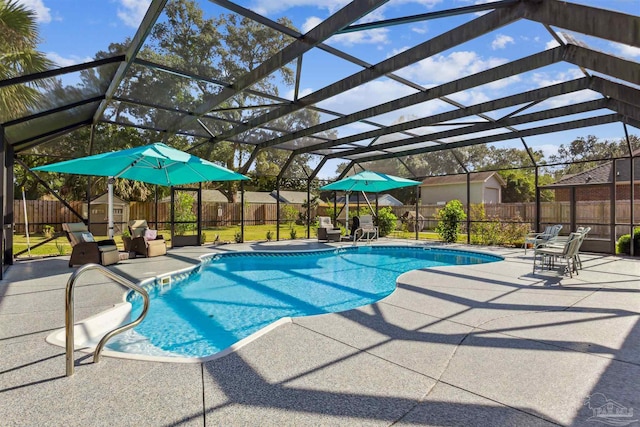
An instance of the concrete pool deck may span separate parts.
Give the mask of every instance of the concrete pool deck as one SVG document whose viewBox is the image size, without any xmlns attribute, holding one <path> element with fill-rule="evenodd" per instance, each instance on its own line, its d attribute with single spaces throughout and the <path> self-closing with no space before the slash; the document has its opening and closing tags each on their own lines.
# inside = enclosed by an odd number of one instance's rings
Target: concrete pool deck
<svg viewBox="0 0 640 427">
<path fill-rule="evenodd" d="M 594 417 L 597 408 L 609 402 L 613 408 L 633 410 L 632 418 L 620 413 L 616 421 L 640 419 L 640 259 L 583 254 L 583 270 L 571 279 L 554 271 L 532 274 L 532 253 L 519 249 L 470 247 L 506 257 L 503 262 L 415 271 L 400 276 L 396 291 L 378 303 L 342 313 L 295 319 L 223 358 L 200 364 L 175 364 L 107 358 L 94 365 L 92 356 L 75 351 L 76 374 L 65 378 L 65 349 L 45 343 L 45 336 L 64 325 L 64 289 L 71 272 L 67 257 L 16 262 L 0 282 L 0 424 L 4 426 L 52 426 L 103 425 L 107 426 L 232 425 L 379 425 L 490 426 L 607 425 L 613 418 Z M 199 255 L 219 250 L 306 249 L 329 246 L 310 240 L 172 249 L 160 258 L 126 260 L 109 268 L 134 282 L 196 264 Z M 121 302 L 122 287 L 91 271 L 78 282 L 75 293 L 76 322 Z"/>
</svg>

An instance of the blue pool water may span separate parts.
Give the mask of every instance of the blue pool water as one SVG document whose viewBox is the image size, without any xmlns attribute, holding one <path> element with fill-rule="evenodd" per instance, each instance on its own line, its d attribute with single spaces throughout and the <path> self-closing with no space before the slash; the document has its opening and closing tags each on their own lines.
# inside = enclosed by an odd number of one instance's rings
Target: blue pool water
<svg viewBox="0 0 640 427">
<path fill-rule="evenodd" d="M 502 258 L 473 252 L 413 247 L 366 246 L 345 248 L 337 250 L 289 253 L 240 253 L 217 256 L 209 262 L 205 262 L 200 270 L 167 291 L 157 287 L 150 293 L 151 299 L 150 309 L 144 321 L 135 329 L 113 339 L 107 347 L 114 350 L 163 356 L 204 357 L 217 353 L 281 318 L 303 316 L 344 311 L 378 301 L 394 291 L 397 277 L 406 271 L 441 266 L 473 264 L 496 261 Z M 130 298 L 133 305 L 133 316 L 139 316 L 142 303 L 139 298 Z"/>
</svg>

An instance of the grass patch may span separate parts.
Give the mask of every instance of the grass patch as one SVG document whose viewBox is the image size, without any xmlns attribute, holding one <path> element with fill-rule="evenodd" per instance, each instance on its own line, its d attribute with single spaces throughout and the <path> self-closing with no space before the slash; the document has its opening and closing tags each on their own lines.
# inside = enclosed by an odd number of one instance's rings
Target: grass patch
<svg viewBox="0 0 640 427">
<path fill-rule="evenodd" d="M 71 255 L 71 247 L 65 235 L 58 235 L 53 238 L 48 238 L 41 234 L 30 235 L 31 256 Z M 234 242 L 235 233 L 240 232 L 240 226 L 227 226 L 223 227 L 213 227 L 202 229 L 206 239 L 204 244 L 211 244 L 215 241 L 222 242 Z M 276 240 L 276 228 L 275 224 L 263 225 L 245 226 L 244 242 L 266 241 L 268 232 L 272 233 L 272 239 Z M 26 235 L 14 235 L 14 254 L 22 253 L 17 257 L 28 257 Z M 387 237 L 411 240 L 415 239 L 415 233 L 407 231 L 394 231 Z M 428 240 L 439 241 L 438 233 L 426 231 L 419 233 L 419 240 Z M 280 240 L 291 240 L 290 225 L 280 225 Z M 306 225 L 294 225 L 297 239 L 306 239 Z M 170 230 L 159 230 L 159 234 L 163 235 L 169 247 L 171 243 Z M 124 251 L 122 236 L 115 236 L 114 240 L 120 251 Z M 467 243 L 467 238 L 466 234 L 459 234 L 457 243 Z M 316 227 L 310 227 L 310 238 L 317 238 Z M 108 239 L 106 236 L 95 236 L 96 240 Z"/>
</svg>

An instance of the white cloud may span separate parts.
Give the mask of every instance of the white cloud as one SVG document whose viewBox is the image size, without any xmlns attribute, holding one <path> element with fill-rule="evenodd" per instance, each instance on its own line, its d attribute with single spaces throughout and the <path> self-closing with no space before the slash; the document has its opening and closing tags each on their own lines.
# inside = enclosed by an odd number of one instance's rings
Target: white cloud
<svg viewBox="0 0 640 427">
<path fill-rule="evenodd" d="M 312 93 L 314 91 L 310 88 L 305 88 L 300 90 L 299 89 L 298 98 L 301 98 L 308 95 Z M 291 89 L 284 94 L 285 99 L 293 100 L 294 98 L 294 93 L 295 95 L 294 89 Z"/>
<path fill-rule="evenodd" d="M 624 44 L 612 42 L 610 44 L 621 56 L 634 58 L 640 56 L 640 48 L 635 47 Z"/>
<path fill-rule="evenodd" d="M 317 7 L 318 9 L 327 10 L 331 15 L 348 4 L 352 0 L 254 0 L 249 8 L 258 13 L 267 15 L 279 13 L 297 7 Z M 395 0 L 376 9 L 379 12 L 391 4 L 395 6 L 408 3 L 413 3 L 421 5 L 427 8 L 431 8 L 443 0 Z"/>
<path fill-rule="evenodd" d="M 318 103 L 318 107 L 324 108 L 345 114 L 351 113 L 375 106 L 416 92 L 415 90 L 407 86 L 392 80 L 384 79 L 380 79 L 368 83 Z M 411 106 L 397 111 L 378 116 L 372 118 L 373 121 L 386 125 L 393 123 L 401 116 L 415 116 L 419 117 L 431 115 L 449 107 L 441 101 L 437 100 L 432 100 L 420 104 Z"/>
<path fill-rule="evenodd" d="M 502 49 L 506 48 L 507 44 L 515 44 L 514 39 L 510 36 L 502 34 L 500 34 L 495 37 L 491 44 L 491 47 L 493 50 Z"/>
<path fill-rule="evenodd" d="M 46 55 L 50 60 L 54 62 L 60 67 L 64 67 L 87 62 L 94 60 L 88 56 L 83 58 L 73 55 L 69 57 L 64 57 L 55 52 L 47 52 Z"/>
<path fill-rule="evenodd" d="M 554 39 L 548 41 L 545 46 L 545 50 L 547 50 L 555 48 L 561 45 L 560 44 L 560 43 Z"/>
<path fill-rule="evenodd" d="M 396 73 L 403 77 L 414 80 L 427 87 L 431 83 L 442 83 L 447 82 L 491 68 L 504 64 L 508 60 L 501 58 L 492 58 L 484 59 L 478 53 L 471 51 L 458 51 L 445 55 L 437 55 L 423 60 L 413 65 L 404 68 Z"/>
<path fill-rule="evenodd" d="M 600 98 L 602 98 L 602 95 L 596 92 L 589 90 L 582 90 L 557 96 L 546 100 L 537 105 L 535 109 L 546 109 L 562 107 L 567 105 L 579 103 L 588 101 Z"/>
<path fill-rule="evenodd" d="M 139 26 L 150 4 L 151 0 L 119 0 L 122 7 L 117 9 L 117 16 L 128 26 L 135 28 Z"/>
<path fill-rule="evenodd" d="M 50 12 L 50 8 L 45 6 L 43 0 L 19 0 L 16 2 L 34 11 L 36 17 L 36 21 L 40 23 L 48 23 L 52 20 Z"/>
<path fill-rule="evenodd" d="M 520 76 L 516 75 L 508 77 L 486 84 L 486 87 L 491 88 L 489 89 L 495 90 L 502 89 L 510 85 L 521 81 L 521 80 Z"/>
<path fill-rule="evenodd" d="M 250 8 L 255 12 L 267 15 L 272 14 L 279 13 L 295 7 L 315 6 L 319 8 L 328 10 L 331 14 L 340 9 L 350 2 L 350 0 L 280 0 L 276 1 L 272 0 L 255 0 Z"/>
<path fill-rule="evenodd" d="M 538 72 L 534 73 L 531 79 L 538 87 L 544 87 L 583 77 L 585 77 L 581 70 L 576 68 L 573 68 L 566 71 L 557 72 L 553 73 L 547 72 Z"/>
<path fill-rule="evenodd" d="M 418 34 L 425 34 L 428 32 L 428 28 L 426 24 L 422 24 L 420 25 L 411 27 L 411 31 L 412 31 Z"/>
<path fill-rule="evenodd" d="M 341 44 L 347 46 L 351 46 L 357 44 L 389 44 L 388 34 L 389 30 L 382 28 L 379 29 L 375 29 L 335 35 L 328 39 L 326 43 L 333 44 Z M 311 16 L 306 20 L 302 26 L 302 32 L 306 33 L 322 22 L 321 18 L 315 16 Z"/>
<path fill-rule="evenodd" d="M 449 96 L 452 99 L 457 102 L 467 105 L 473 105 L 486 102 L 492 99 L 480 90 L 473 89 L 456 93 Z"/>
</svg>

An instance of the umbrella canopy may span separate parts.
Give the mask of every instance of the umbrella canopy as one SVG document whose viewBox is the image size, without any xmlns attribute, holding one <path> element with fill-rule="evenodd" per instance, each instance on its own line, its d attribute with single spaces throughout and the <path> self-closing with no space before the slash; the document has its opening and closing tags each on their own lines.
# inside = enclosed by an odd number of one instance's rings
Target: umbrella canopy
<svg viewBox="0 0 640 427">
<path fill-rule="evenodd" d="M 182 151 L 170 147 L 162 143 L 154 143 L 149 145 L 118 151 L 99 154 L 38 167 L 32 170 L 94 176 L 104 176 L 116 178 L 124 178 L 154 184 L 166 186 L 176 186 L 200 182 L 215 181 L 249 180 L 248 177 Z M 108 232 L 111 239 L 114 235 L 113 216 L 113 180 L 109 179 L 108 191 L 109 209 L 108 216 Z"/>
<path fill-rule="evenodd" d="M 411 186 L 418 186 L 420 182 L 399 177 L 384 174 L 370 171 L 364 171 L 327 185 L 320 187 L 320 190 L 324 190 L 343 191 L 347 192 L 346 199 L 346 224 L 347 234 L 349 231 L 349 199 L 348 192 L 355 191 L 371 192 L 376 193 L 393 189 Z"/>
<path fill-rule="evenodd" d="M 107 176 L 117 178 L 123 178 L 166 186 L 176 186 L 200 182 L 215 181 L 248 180 L 248 177 L 182 151 L 170 147 L 162 143 L 154 143 L 149 145 L 118 151 L 99 154 L 38 167 L 32 170 L 95 176 Z"/>
<path fill-rule="evenodd" d="M 420 182 L 399 177 L 384 174 L 370 171 L 364 171 L 327 185 L 320 188 L 322 190 L 349 191 L 363 191 L 376 193 L 402 187 L 415 186 L 420 184 Z"/>
</svg>

